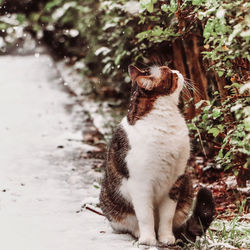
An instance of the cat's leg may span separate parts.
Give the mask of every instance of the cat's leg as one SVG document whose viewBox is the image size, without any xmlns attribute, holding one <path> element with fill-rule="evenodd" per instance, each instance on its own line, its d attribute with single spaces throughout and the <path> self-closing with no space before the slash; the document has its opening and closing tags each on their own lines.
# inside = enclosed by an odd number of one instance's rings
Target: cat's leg
<svg viewBox="0 0 250 250">
<path fill-rule="evenodd" d="M 134 202 L 134 206 L 136 214 L 138 220 L 140 236 L 139 239 L 139 244 L 150 245 L 155 245 L 157 241 L 156 240 L 155 230 L 154 223 L 154 214 L 153 210 L 152 203 L 149 199 L 148 201 L 137 199 L 136 197 L 137 201 Z"/>
<path fill-rule="evenodd" d="M 151 193 L 148 189 L 148 185 L 137 185 L 139 183 L 136 181 L 130 181 L 128 184 L 132 201 L 138 222 L 139 228 L 140 237 L 139 238 L 139 244 L 148 245 L 156 245 L 157 242 L 156 239 L 154 224 L 155 224 L 154 219 L 153 199 Z"/>
<path fill-rule="evenodd" d="M 176 208 L 177 202 L 173 200 L 167 195 L 163 198 L 163 199 L 159 206 L 159 220 L 158 237 L 159 241 L 164 244 L 174 244 L 175 240 L 175 238 L 172 230 L 173 220 Z"/>
<path fill-rule="evenodd" d="M 158 231 L 158 238 L 161 243 L 166 244 L 174 244 L 175 240 L 175 237 L 173 233 L 173 223 L 177 205 L 177 199 L 173 199 L 170 194 L 166 194 L 161 202 L 159 206 L 159 219 L 160 219 Z M 185 147 L 182 152 L 183 156 L 178 159 L 175 170 L 175 175 L 172 177 L 175 178 L 176 176 L 177 181 L 178 181 L 177 177 L 181 178 L 180 176 L 184 174 L 185 168 L 189 153 L 189 146 Z"/>
</svg>

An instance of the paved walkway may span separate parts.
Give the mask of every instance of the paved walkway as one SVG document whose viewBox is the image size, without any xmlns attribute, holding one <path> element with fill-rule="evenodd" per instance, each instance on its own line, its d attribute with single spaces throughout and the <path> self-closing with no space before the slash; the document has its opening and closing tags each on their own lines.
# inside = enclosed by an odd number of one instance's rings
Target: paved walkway
<svg viewBox="0 0 250 250">
<path fill-rule="evenodd" d="M 75 129 L 79 122 L 75 108 L 70 112 L 74 100 L 63 89 L 57 72 L 50 56 L 37 54 L 28 56 L 0 56 L 0 63 L 0 250 L 72 250 L 135 249 L 130 236 L 113 234 L 105 218 L 85 210 L 77 214 L 84 202 L 98 202 L 98 190 L 93 187 L 97 174 L 91 169 L 91 164 L 80 156 L 91 147 L 81 143 L 82 133 Z"/>
</svg>

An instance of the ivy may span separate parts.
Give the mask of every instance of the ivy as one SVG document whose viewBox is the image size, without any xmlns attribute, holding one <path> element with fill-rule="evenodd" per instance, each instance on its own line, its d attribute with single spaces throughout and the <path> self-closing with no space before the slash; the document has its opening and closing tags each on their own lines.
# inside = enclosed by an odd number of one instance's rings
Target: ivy
<svg viewBox="0 0 250 250">
<path fill-rule="evenodd" d="M 232 168 L 235 173 L 237 173 L 239 167 L 247 166 L 248 161 L 250 154 L 250 130 L 249 126 L 250 116 L 250 110 L 249 106 L 250 102 L 250 97 L 246 96 L 241 96 L 243 97 L 238 99 L 234 97 L 229 98 L 220 105 L 219 103 L 202 101 L 196 104 L 196 107 L 207 104 L 201 108 L 202 112 L 191 121 L 192 126 L 188 125 L 191 132 L 192 130 L 197 141 L 202 140 L 203 145 L 210 145 L 210 148 L 214 148 L 217 153 L 215 157 L 216 162 L 227 170 Z M 248 93 L 250 94 L 250 89 L 247 89 Z M 239 93 L 240 89 L 238 89 Z"/>
<path fill-rule="evenodd" d="M 197 14 L 200 20 L 202 20 L 204 26 L 203 35 L 205 39 L 206 46 L 206 50 L 203 54 L 205 59 L 213 60 L 214 62 L 211 68 L 215 69 L 220 77 L 224 76 L 228 77 L 232 77 L 235 73 L 234 65 L 232 61 L 240 57 L 249 60 L 250 42 L 249 44 L 250 37 L 249 24 L 250 18 L 248 13 L 249 3 L 245 0 L 231 1 L 225 0 L 213 1 L 192 1 L 192 4 L 196 5 L 197 10 Z"/>
<path fill-rule="evenodd" d="M 145 9 L 150 13 L 152 13 L 154 10 L 154 4 L 158 1 L 156 0 L 140 0 L 140 6 L 142 10 L 146 10 Z"/>
</svg>

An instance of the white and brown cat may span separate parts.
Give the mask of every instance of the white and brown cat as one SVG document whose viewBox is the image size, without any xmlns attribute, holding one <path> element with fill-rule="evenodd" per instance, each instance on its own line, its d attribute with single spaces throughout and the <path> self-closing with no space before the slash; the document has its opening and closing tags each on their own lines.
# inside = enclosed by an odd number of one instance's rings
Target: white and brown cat
<svg viewBox="0 0 250 250">
<path fill-rule="evenodd" d="M 101 208 L 115 230 L 121 232 L 127 232 L 139 239 L 139 244 L 154 245 L 159 241 L 164 244 L 173 244 L 176 239 L 188 239 L 193 241 L 208 228 L 213 219 L 214 211 L 214 202 L 211 192 L 203 187 L 198 193 L 195 206 L 190 217 L 188 217 L 193 201 L 193 192 L 192 181 L 185 173 L 186 165 L 190 155 L 190 146 L 188 130 L 184 119 L 178 109 L 178 104 L 180 93 L 184 85 L 184 79 L 180 73 L 165 66 L 160 67 L 154 66 L 146 70 L 141 70 L 134 66 L 129 66 L 129 72 L 132 82 L 131 96 L 128 113 L 123 119 L 114 133 L 108 151 L 103 182 L 100 197 L 100 204 Z"/>
</svg>

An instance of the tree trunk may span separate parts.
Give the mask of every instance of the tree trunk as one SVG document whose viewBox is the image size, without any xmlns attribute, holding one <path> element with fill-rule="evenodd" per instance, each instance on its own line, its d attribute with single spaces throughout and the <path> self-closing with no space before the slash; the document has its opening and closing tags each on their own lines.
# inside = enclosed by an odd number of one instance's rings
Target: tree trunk
<svg viewBox="0 0 250 250">
<path fill-rule="evenodd" d="M 207 88 L 208 86 L 208 81 L 204 72 L 201 66 L 200 57 L 201 49 L 200 51 L 199 41 L 198 37 L 196 35 L 187 39 L 185 43 L 184 42 L 184 46 L 187 62 L 187 64 L 189 71 L 191 83 L 193 84 L 194 89 L 193 93 L 194 101 L 195 104 L 201 100 L 208 100 Z"/>
<path fill-rule="evenodd" d="M 177 39 L 173 42 L 172 46 L 173 54 L 173 62 L 174 68 L 178 70 L 184 77 L 185 78 L 189 78 L 189 73 L 188 68 L 186 64 L 185 52 L 184 50 L 183 43 L 181 39 Z M 195 112 L 195 107 L 192 100 L 191 99 L 193 96 L 192 90 L 187 86 L 188 89 L 184 89 L 183 91 L 182 98 L 184 102 L 184 103 L 189 104 L 185 107 L 185 111 L 184 111 L 186 120 L 189 120 L 194 116 Z"/>
</svg>

